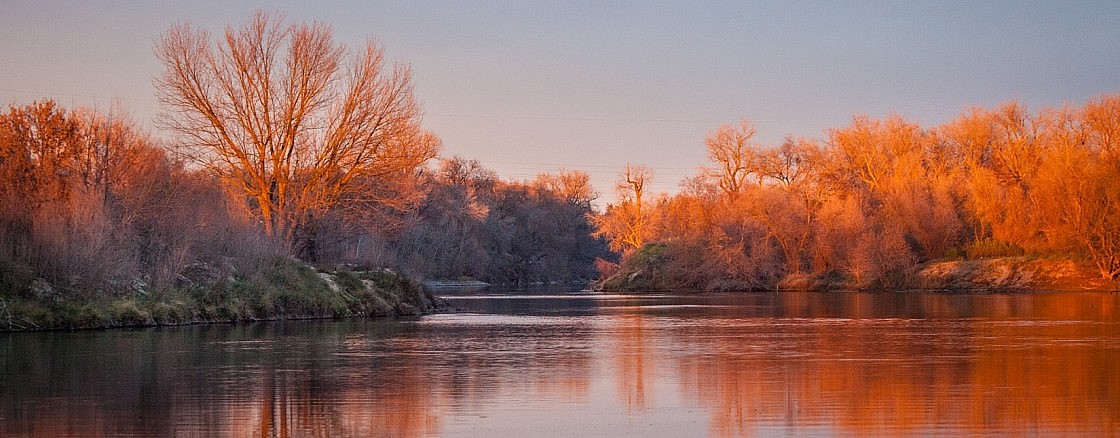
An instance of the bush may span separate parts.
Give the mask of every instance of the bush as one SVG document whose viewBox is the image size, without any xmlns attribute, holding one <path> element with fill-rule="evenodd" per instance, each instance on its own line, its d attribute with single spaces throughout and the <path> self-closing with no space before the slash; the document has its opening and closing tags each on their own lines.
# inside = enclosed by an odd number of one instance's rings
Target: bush
<svg viewBox="0 0 1120 438">
<path fill-rule="evenodd" d="M 947 249 L 943 255 L 944 260 L 952 261 L 956 261 L 964 259 L 965 254 L 960 248 L 952 247 Z"/>
<path fill-rule="evenodd" d="M 667 266 L 668 258 L 666 254 L 666 244 L 652 243 L 641 247 L 622 262 L 617 273 L 611 277 L 603 280 L 601 286 L 602 290 L 623 291 L 654 291 L 667 290 L 674 283 L 667 278 Z"/>
<path fill-rule="evenodd" d="M 600 257 L 596 257 L 594 260 L 594 265 L 600 279 L 605 279 L 612 276 L 618 272 L 620 268 L 619 264 L 606 260 Z"/>
<path fill-rule="evenodd" d="M 972 259 L 992 258 L 1001 257 L 1013 257 L 1025 255 L 1025 250 L 1018 245 L 989 238 L 978 240 L 969 245 L 965 251 L 967 258 Z"/>
<path fill-rule="evenodd" d="M 9 260 L 0 258 L 0 297 L 9 296 L 13 297 L 26 295 L 31 290 L 31 286 L 34 282 L 34 275 L 30 268 L 25 265 L 16 263 Z"/>
<path fill-rule="evenodd" d="M 197 317 L 196 313 L 199 304 L 187 294 L 179 290 L 172 290 L 158 293 L 143 302 L 150 314 L 152 324 L 169 325 L 193 322 Z"/>
<path fill-rule="evenodd" d="M 143 306 L 134 299 L 115 299 L 109 305 L 109 309 L 107 317 L 112 321 L 114 325 L 131 326 L 139 326 L 150 325 L 154 323 L 150 313 L 146 310 L 141 308 Z"/>
</svg>

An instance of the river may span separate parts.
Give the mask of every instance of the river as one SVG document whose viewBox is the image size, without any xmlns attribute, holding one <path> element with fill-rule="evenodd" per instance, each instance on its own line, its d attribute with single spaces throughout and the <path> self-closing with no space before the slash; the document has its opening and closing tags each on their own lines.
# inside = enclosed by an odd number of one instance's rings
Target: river
<svg viewBox="0 0 1120 438">
<path fill-rule="evenodd" d="M 1092 292 L 1045 292 L 1022 294 L 967 294 L 815 292 L 618 295 L 553 290 L 534 292 L 459 292 L 445 296 L 460 312 L 405 320 L 373 319 L 320 320 L 93 331 L 0 334 L 0 436 L 685 436 L 1116 435 L 1120 428 L 1120 294 Z"/>
</svg>

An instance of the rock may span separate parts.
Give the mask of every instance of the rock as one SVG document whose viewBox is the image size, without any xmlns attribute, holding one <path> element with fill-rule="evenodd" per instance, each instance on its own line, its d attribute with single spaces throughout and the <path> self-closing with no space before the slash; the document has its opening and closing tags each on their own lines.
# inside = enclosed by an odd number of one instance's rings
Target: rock
<svg viewBox="0 0 1120 438">
<path fill-rule="evenodd" d="M 58 300 L 58 295 L 48 281 L 42 278 L 36 278 L 30 286 L 30 291 L 35 298 L 40 301 L 53 300 Z"/>
<path fill-rule="evenodd" d="M 319 272 L 318 276 L 325 281 L 332 292 L 339 293 L 340 289 L 336 281 L 336 277 L 329 273 L 323 272 Z"/>
</svg>

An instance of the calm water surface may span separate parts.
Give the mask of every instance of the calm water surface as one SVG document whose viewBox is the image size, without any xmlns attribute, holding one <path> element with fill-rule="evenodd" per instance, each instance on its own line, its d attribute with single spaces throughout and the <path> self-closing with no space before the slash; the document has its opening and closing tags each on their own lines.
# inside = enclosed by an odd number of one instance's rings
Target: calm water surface
<svg viewBox="0 0 1120 438">
<path fill-rule="evenodd" d="M 1104 436 L 1120 434 L 1120 295 L 1108 293 L 1044 293 L 1013 295 L 951 295 L 908 293 L 768 293 L 663 295 L 609 295 L 580 292 L 503 293 L 473 292 L 447 296 L 463 312 L 408 320 L 309 321 L 128 330 L 0 334 L 0 436 L 640 436 L 1069 435 Z"/>
</svg>

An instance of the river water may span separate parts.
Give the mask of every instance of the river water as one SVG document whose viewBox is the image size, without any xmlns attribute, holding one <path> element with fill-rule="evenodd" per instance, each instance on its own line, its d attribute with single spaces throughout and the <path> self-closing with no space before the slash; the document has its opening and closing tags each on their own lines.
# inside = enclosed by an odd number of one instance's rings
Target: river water
<svg viewBox="0 0 1120 438">
<path fill-rule="evenodd" d="M 773 293 L 616 295 L 581 292 L 482 292 L 448 294 L 460 312 L 406 320 L 298 321 L 125 330 L 0 334 L 0 436 L 663 436 L 1062 435 L 1105 436 L 1120 434 L 1120 293 L 1051 293 L 967 295 L 912 293 L 793 292 Z"/>
</svg>

